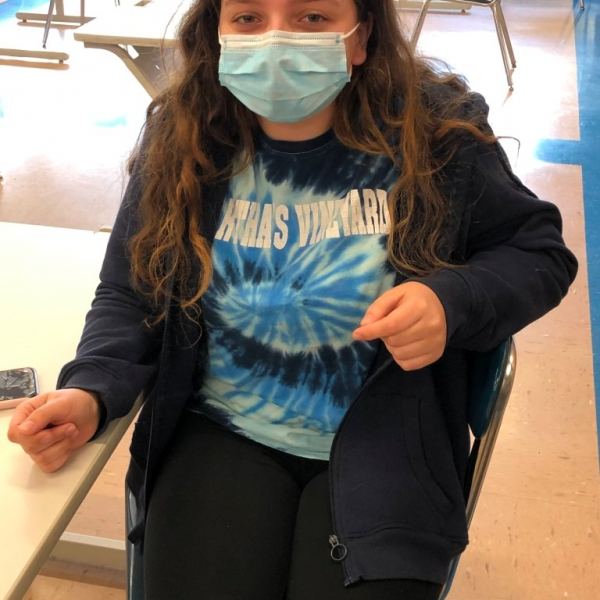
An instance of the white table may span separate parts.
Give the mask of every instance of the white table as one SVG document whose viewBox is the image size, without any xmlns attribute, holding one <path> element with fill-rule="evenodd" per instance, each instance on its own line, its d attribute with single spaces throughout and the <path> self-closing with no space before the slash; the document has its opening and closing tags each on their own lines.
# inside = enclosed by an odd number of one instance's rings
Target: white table
<svg viewBox="0 0 600 600">
<path fill-rule="evenodd" d="M 0 223 L 0 369 L 30 366 L 37 369 L 41 391 L 53 390 L 60 367 L 73 357 L 87 311 L 92 300 L 108 237 L 106 233 L 6 223 Z M 59 542 L 63 532 L 134 417 L 135 409 L 129 416 L 115 422 L 100 439 L 78 450 L 63 468 L 52 474 L 44 474 L 18 446 L 9 442 L 5 435 L 13 410 L 0 411 L 0 504 L 2 511 L 0 522 L 0 600 L 20 600 L 49 555 L 70 556 L 73 546 L 80 555 L 88 549 L 108 556 L 124 565 L 124 543 L 68 534 Z"/>
<path fill-rule="evenodd" d="M 118 6 L 79 28 L 74 33 L 74 39 L 84 43 L 85 47 L 108 50 L 118 56 L 127 66 L 151 97 L 155 97 L 159 91 L 163 89 L 167 82 L 167 71 L 175 62 L 176 30 L 181 18 L 190 5 L 192 0 L 142 0 L 134 6 Z"/>
</svg>

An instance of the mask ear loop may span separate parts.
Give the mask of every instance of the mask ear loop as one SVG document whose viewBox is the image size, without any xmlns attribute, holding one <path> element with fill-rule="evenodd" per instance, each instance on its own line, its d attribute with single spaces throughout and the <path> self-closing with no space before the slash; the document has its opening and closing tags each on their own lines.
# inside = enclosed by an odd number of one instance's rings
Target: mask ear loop
<svg viewBox="0 0 600 600">
<path fill-rule="evenodd" d="M 358 29 L 361 23 L 360 20 L 353 29 L 349 32 L 339 37 L 339 40 L 342 41 L 348 38 L 355 33 Z M 348 75 L 350 77 L 352 77 L 353 71 L 353 66 L 351 63 L 350 68 Z"/>
<path fill-rule="evenodd" d="M 354 28 L 349 32 L 340 36 L 339 40 L 344 40 L 348 38 L 356 32 L 361 24 L 361 22 L 358 22 Z"/>
</svg>

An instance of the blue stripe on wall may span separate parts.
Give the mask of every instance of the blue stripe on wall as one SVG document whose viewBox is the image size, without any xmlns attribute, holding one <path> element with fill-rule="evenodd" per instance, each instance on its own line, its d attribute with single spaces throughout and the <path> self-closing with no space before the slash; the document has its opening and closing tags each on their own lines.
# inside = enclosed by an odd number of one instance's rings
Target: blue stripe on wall
<svg viewBox="0 0 600 600">
<path fill-rule="evenodd" d="M 577 2 L 575 8 L 575 37 L 577 64 L 580 131 L 580 141 L 550 140 L 542 140 L 537 148 L 537 157 L 547 162 L 582 166 L 586 242 L 589 282 L 594 378 L 596 394 L 596 408 L 597 428 L 600 443 L 600 402 L 598 396 L 600 389 L 600 160 L 598 156 L 600 148 L 600 3 L 596 0 L 585 0 L 585 11 L 580 11 Z"/>
</svg>

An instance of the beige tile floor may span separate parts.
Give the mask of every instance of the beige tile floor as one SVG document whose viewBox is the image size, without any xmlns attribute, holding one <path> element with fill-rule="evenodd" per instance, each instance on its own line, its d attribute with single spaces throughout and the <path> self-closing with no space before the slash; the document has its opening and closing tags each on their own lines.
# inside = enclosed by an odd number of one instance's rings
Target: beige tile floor
<svg viewBox="0 0 600 600">
<path fill-rule="evenodd" d="M 535 158 L 535 147 L 540 138 L 579 140 L 579 122 L 572 3 L 567 0 L 505 0 L 503 6 L 517 57 L 513 94 L 508 91 L 489 9 L 473 7 L 468 13 L 430 13 L 418 44 L 422 52 L 445 59 L 488 98 L 492 122 L 497 134 L 520 139 L 520 152 L 515 141 L 505 143 L 516 172 L 537 194 L 558 204 L 563 212 L 566 239 L 581 261 L 581 272 L 563 305 L 518 335 L 518 369 L 514 390 L 471 530 L 471 544 L 462 558 L 450 598 L 460 600 L 597 600 L 600 596 L 600 489 L 584 229 L 582 174 L 579 166 L 546 164 Z M 65 67 L 42 68 L 0 58 L 0 97 L 5 118 L 0 118 L 0 168 L 5 178 L 0 188 L 0 220 L 89 229 L 112 223 L 124 182 L 123 163 L 141 125 L 148 96 L 116 57 L 102 51 L 85 50 L 72 40 L 72 28 L 52 29 L 49 47 L 68 49 L 72 56 Z M 50 561 L 25 595 L 26 600 L 124 599 L 124 574 Z M 117 538 L 123 537 L 122 483 L 127 460 L 126 437 L 69 527 L 71 531 Z M 0 39 L 39 44 L 41 28 L 0 25 Z M 417 13 L 402 10 L 401 16 L 409 27 Z M 90 14 L 107 1 L 88 2 Z"/>
</svg>

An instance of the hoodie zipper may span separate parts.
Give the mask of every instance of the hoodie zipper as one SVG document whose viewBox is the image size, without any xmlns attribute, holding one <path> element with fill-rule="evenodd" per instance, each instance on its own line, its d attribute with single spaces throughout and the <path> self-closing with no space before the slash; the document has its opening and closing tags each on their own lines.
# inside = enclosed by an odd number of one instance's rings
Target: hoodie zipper
<svg viewBox="0 0 600 600">
<path fill-rule="evenodd" d="M 330 553 L 332 560 L 336 562 L 340 562 L 344 560 L 347 554 L 347 549 L 345 545 L 339 543 L 339 540 L 337 536 L 333 534 L 329 536 L 329 542 L 332 547 Z"/>
<path fill-rule="evenodd" d="M 360 576 L 348 564 L 348 558 L 351 559 L 348 555 L 348 549 L 338 536 L 340 529 L 340 524 L 337 518 L 335 507 L 333 474 L 334 472 L 334 463 L 335 449 L 338 441 L 339 435 L 350 415 L 360 401 L 365 392 L 388 366 L 394 359 L 390 356 L 369 378 L 364 384 L 357 395 L 356 399 L 342 418 L 333 439 L 330 457 L 329 481 L 330 491 L 330 504 L 334 529 L 334 533 L 330 534 L 328 540 L 331 546 L 330 555 L 333 561 L 341 563 L 344 572 L 345 580 L 345 585 L 349 585 L 360 580 Z"/>
</svg>

